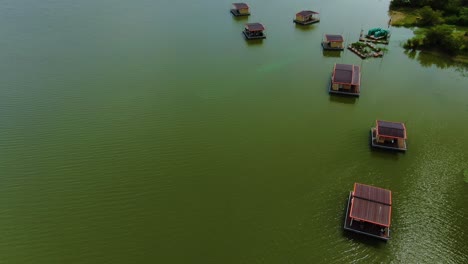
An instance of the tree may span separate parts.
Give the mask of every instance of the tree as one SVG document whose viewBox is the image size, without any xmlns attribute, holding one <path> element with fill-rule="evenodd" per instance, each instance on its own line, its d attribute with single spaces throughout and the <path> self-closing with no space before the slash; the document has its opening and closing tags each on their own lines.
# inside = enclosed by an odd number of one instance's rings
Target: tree
<svg viewBox="0 0 468 264">
<path fill-rule="evenodd" d="M 441 24 L 443 21 L 442 16 L 442 12 L 440 11 L 435 11 L 429 6 L 424 6 L 419 12 L 419 14 L 421 18 L 419 22 L 420 26 L 429 26 Z"/>
<path fill-rule="evenodd" d="M 428 48 L 436 48 L 444 51 L 452 55 L 458 53 L 461 49 L 464 44 L 464 40 L 462 36 L 453 36 L 453 28 L 447 25 L 439 25 L 428 29 L 428 30 L 424 39 L 424 46 Z"/>
</svg>

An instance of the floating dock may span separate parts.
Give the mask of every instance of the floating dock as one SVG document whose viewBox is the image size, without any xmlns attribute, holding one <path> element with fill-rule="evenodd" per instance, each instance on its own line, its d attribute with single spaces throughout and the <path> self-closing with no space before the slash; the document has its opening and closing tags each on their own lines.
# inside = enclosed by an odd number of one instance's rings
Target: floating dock
<svg viewBox="0 0 468 264">
<path fill-rule="evenodd" d="M 407 139 L 406 126 L 402 123 L 392 122 L 377 120 L 376 123 L 376 127 L 371 128 L 371 145 L 373 148 L 377 148 L 395 151 L 406 152 L 407 150 L 407 145 L 406 141 Z"/>
<path fill-rule="evenodd" d="M 233 15 L 237 17 L 246 16 L 250 16 L 250 11 L 249 6 L 245 3 L 233 3 L 233 9 L 230 10 L 230 11 Z"/>
<path fill-rule="evenodd" d="M 384 189 L 358 183 L 354 183 L 354 190 L 350 192 L 347 205 L 343 228 L 345 230 L 387 241 L 390 239 L 390 230 L 392 202 L 391 191 Z"/>
<path fill-rule="evenodd" d="M 295 23 L 301 25 L 310 25 L 316 23 L 317 23 L 321 20 L 318 17 L 318 12 L 308 10 L 304 10 L 296 14 L 296 18 L 292 21 Z"/>
<path fill-rule="evenodd" d="M 342 35 L 338 35 L 326 34 L 323 41 L 322 42 L 322 46 L 324 50 L 334 50 L 339 51 L 344 50 L 344 39 Z"/>
<path fill-rule="evenodd" d="M 329 94 L 336 94 L 348 96 L 352 96 L 359 97 L 360 95 L 360 80 L 361 78 L 360 67 L 356 65 L 344 64 L 335 64 L 334 68 L 332 73 L 331 80 L 329 87 Z"/>
<path fill-rule="evenodd" d="M 245 28 L 243 32 L 244 35 L 247 40 L 261 39 L 265 39 L 266 37 L 265 33 L 263 32 L 265 29 L 264 25 L 260 23 L 249 23 L 245 25 Z"/>
<path fill-rule="evenodd" d="M 383 57 L 384 54 L 383 51 L 372 43 L 366 42 L 361 44 L 361 42 L 357 42 L 347 46 L 347 49 L 354 53 L 362 59 Z M 368 50 L 367 51 L 365 47 L 360 47 L 360 45 L 362 45 L 366 46 Z M 357 45 L 355 44 L 359 44 L 359 46 Z"/>
</svg>

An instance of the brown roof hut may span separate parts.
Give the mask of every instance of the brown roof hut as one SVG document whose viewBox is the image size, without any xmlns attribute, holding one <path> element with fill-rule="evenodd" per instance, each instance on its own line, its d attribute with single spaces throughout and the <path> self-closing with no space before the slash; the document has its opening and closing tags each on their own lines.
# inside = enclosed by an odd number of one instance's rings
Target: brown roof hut
<svg viewBox="0 0 468 264">
<path fill-rule="evenodd" d="M 356 96 L 360 96 L 360 84 L 361 78 L 360 67 L 356 65 L 346 64 L 335 64 L 332 74 L 329 90 L 330 93 L 337 94 Z"/>
<path fill-rule="evenodd" d="M 344 48 L 344 39 L 342 35 L 327 34 L 326 33 L 323 41 L 322 44 L 323 49 L 328 50 L 343 50 Z"/>
<path fill-rule="evenodd" d="M 250 14 L 250 12 L 248 4 L 244 3 L 233 3 L 233 8 L 231 9 L 231 13 L 235 16 L 249 16 Z"/>
<path fill-rule="evenodd" d="M 314 11 L 306 10 L 305 10 L 296 14 L 296 16 L 294 20 L 293 21 L 297 24 L 304 25 L 308 25 L 316 23 L 320 21 L 319 17 L 318 16 L 319 13 Z"/>
<path fill-rule="evenodd" d="M 246 39 L 250 40 L 255 39 L 262 39 L 266 38 L 266 36 L 263 31 L 265 30 L 265 28 L 263 24 L 259 23 L 247 23 L 245 26 L 243 33 L 246 38 Z"/>
<path fill-rule="evenodd" d="M 404 123 L 396 122 L 391 122 L 387 121 L 377 120 L 375 127 L 371 128 L 371 143 L 372 147 L 390 150 L 403 151 L 404 153 L 407 149 L 407 143 L 406 145 L 407 136 L 406 127 Z"/>
<path fill-rule="evenodd" d="M 354 190 L 350 192 L 345 220 L 344 229 L 350 231 L 370 236 L 384 240 L 390 239 L 390 230 L 392 206 L 392 195 L 390 190 L 358 183 L 354 183 Z"/>
</svg>

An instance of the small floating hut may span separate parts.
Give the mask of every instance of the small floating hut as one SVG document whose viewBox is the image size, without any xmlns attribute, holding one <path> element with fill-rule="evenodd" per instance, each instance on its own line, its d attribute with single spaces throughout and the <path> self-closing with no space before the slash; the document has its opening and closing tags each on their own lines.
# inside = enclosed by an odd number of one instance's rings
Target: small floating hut
<svg viewBox="0 0 468 264">
<path fill-rule="evenodd" d="M 343 50 L 344 48 L 344 39 L 342 35 L 325 34 L 324 41 L 323 39 L 322 45 L 323 49 L 328 50 Z"/>
<path fill-rule="evenodd" d="M 319 13 L 314 11 L 306 10 L 305 10 L 296 14 L 296 18 L 293 21 L 297 24 L 304 25 L 308 25 L 316 23 L 320 21 L 320 20 L 318 16 Z"/>
<path fill-rule="evenodd" d="M 267 37 L 266 36 L 263 31 L 265 30 L 265 28 L 263 24 L 259 23 L 247 23 L 243 32 L 244 36 L 249 40 L 256 39 L 264 39 Z"/>
<path fill-rule="evenodd" d="M 233 15 L 236 16 L 249 16 L 250 14 L 250 12 L 248 4 L 244 3 L 233 3 L 233 9 L 230 10 Z"/>
<path fill-rule="evenodd" d="M 405 123 L 383 121 L 378 119 L 376 122 L 376 126 L 371 128 L 371 147 L 378 148 L 390 150 L 401 151 L 406 152 L 407 148 L 406 142 L 407 136 Z"/>
<path fill-rule="evenodd" d="M 346 64 L 335 64 L 331 77 L 331 81 L 329 89 L 329 93 L 345 95 L 354 96 L 360 96 L 360 84 L 361 78 L 360 67 L 356 65 Z"/>
<path fill-rule="evenodd" d="M 387 241 L 390 237 L 391 212 L 392 210 L 392 198 L 391 191 L 389 190 L 363 184 L 355 183 L 354 185 L 354 189 L 349 196 L 347 209 L 345 217 L 344 229 L 350 231 L 380 239 Z"/>
</svg>

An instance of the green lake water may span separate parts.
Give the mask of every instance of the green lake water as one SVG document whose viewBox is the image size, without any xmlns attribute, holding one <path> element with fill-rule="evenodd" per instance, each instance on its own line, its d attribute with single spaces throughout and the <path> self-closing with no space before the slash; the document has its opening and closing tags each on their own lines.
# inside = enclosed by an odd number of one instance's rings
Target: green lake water
<svg viewBox="0 0 468 264">
<path fill-rule="evenodd" d="M 422 53 L 406 53 L 400 45 L 414 33 L 407 28 L 390 28 L 393 36 L 383 59 L 362 60 L 350 52 L 324 53 L 319 45 L 324 33 L 342 33 L 348 41 L 356 41 L 362 28 L 387 27 L 389 0 L 249 1 L 252 14 L 248 19 L 235 19 L 229 14 L 230 1 L 133 0 L 2 0 L 0 8 L 0 263 L 367 263 L 468 263 L 468 187 L 466 172 L 468 166 L 468 70 L 444 58 Z M 393 193 L 392 239 L 385 243 L 344 233 L 342 229 L 346 201 L 355 181 L 390 189 Z M 406 122 L 408 130 L 408 152 L 404 154 L 374 152 L 369 149 L 369 129 L 376 119 Z M 362 66 L 362 90 L 360 99 L 332 97 L 327 94 L 327 86 L 334 63 L 353 63 Z M 247 43 L 240 34 L 247 21 L 265 23 L 267 39 L 260 43 Z M 305 29 L 292 24 L 293 15 L 304 8 L 321 12 L 321 22 Z"/>
</svg>

